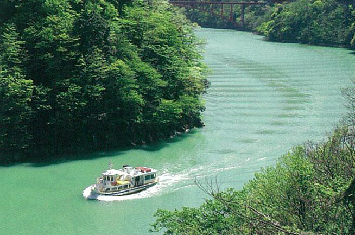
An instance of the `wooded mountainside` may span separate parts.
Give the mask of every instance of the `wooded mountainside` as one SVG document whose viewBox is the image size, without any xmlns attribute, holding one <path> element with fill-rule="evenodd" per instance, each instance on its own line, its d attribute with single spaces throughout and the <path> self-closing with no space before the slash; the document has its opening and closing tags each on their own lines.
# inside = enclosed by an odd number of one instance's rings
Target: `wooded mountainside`
<svg viewBox="0 0 355 235">
<path fill-rule="evenodd" d="M 273 7 L 266 21 L 264 21 L 261 25 L 256 27 L 256 30 L 269 38 L 269 40 L 287 42 L 298 42 L 319 45 L 326 45 L 337 46 L 354 47 L 355 19 L 355 5 L 354 1 L 331 0 L 297 0 L 290 3 L 278 4 Z"/>
<path fill-rule="evenodd" d="M 61 153 L 102 149 L 145 143 L 169 137 L 179 131 L 201 126 L 200 112 L 205 110 L 199 95 L 205 91 L 207 84 L 204 65 L 200 61 L 199 42 L 194 36 L 190 26 L 184 16 L 172 10 L 166 2 L 144 1 L 114 0 L 1 0 L 0 6 L 0 161 L 12 161 L 38 159 Z"/>
<path fill-rule="evenodd" d="M 355 1 L 351 0 L 287 0 L 285 1 L 263 1 L 270 3 L 265 5 L 254 5 L 246 7 L 244 16 L 245 20 L 244 27 L 240 27 L 240 19 L 241 11 L 240 7 L 235 7 L 235 20 L 240 29 L 253 31 L 266 36 L 270 41 L 293 42 L 297 42 L 318 45 L 340 46 L 355 48 Z M 204 27 L 221 28 L 229 28 L 234 26 L 228 22 L 206 12 L 193 9 L 187 9 L 186 14 L 191 20 L 197 22 Z M 243 0 L 243 2 L 248 2 L 252 0 Z M 228 14 L 228 9 L 224 11 Z"/>
</svg>

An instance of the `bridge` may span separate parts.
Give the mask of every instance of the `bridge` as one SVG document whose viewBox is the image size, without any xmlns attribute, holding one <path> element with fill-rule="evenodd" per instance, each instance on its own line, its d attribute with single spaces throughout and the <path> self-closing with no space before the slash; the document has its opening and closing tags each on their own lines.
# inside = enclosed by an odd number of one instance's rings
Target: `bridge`
<svg viewBox="0 0 355 235">
<path fill-rule="evenodd" d="M 237 26 L 244 27 L 245 22 L 244 15 L 245 7 L 253 5 L 264 5 L 268 2 L 220 2 L 198 1 L 169 1 L 169 3 L 175 6 L 184 7 L 186 8 L 197 9 L 197 10 L 207 12 L 229 22 L 233 24 L 234 27 L 239 27 Z M 238 6 L 241 9 L 240 14 L 240 19 L 239 24 L 236 22 L 235 15 Z"/>
</svg>

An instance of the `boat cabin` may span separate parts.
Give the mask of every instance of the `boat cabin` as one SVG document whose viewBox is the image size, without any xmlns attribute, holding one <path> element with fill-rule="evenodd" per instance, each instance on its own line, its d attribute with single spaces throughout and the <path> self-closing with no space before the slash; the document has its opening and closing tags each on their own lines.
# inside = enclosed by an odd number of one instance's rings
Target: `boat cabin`
<svg viewBox="0 0 355 235">
<path fill-rule="evenodd" d="M 156 171 L 146 167 L 139 167 L 133 168 L 129 166 L 125 165 L 122 169 L 117 170 L 113 169 L 106 170 L 97 180 L 97 187 L 100 192 L 104 193 L 115 192 L 125 190 L 136 187 L 142 186 L 156 182 L 156 178 L 157 176 Z"/>
</svg>

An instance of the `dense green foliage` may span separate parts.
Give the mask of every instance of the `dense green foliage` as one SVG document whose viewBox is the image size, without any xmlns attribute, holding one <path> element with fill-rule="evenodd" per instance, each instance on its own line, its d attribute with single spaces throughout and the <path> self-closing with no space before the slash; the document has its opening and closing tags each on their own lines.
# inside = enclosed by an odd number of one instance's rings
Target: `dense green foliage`
<svg viewBox="0 0 355 235">
<path fill-rule="evenodd" d="M 244 16 L 244 23 L 243 28 L 240 21 L 241 11 L 240 7 L 233 8 L 235 22 L 238 28 L 257 32 L 266 36 L 272 41 L 308 43 L 318 45 L 344 46 L 349 47 L 355 47 L 355 1 L 351 0 L 291 0 L 287 1 L 264 1 L 269 3 L 266 5 L 246 6 Z M 187 9 L 186 14 L 192 20 L 205 27 L 222 28 L 230 28 L 236 26 L 217 16 L 220 12 L 220 8 L 216 8 L 214 11 L 216 15 L 201 10 Z M 229 9 L 225 9 L 225 17 L 229 19 Z M 212 11 L 212 7 L 207 10 Z"/>
<path fill-rule="evenodd" d="M 71 151 L 100 149 L 147 142 L 169 137 L 178 131 L 201 126 L 200 113 L 204 108 L 199 95 L 206 90 L 205 70 L 200 61 L 199 42 L 192 33 L 192 28 L 183 16 L 171 10 L 169 5 L 159 0 L 159 5 L 152 1 L 148 4 L 142 1 L 94 0 L 2 0 L 0 4 L 0 97 L 0 159 L 12 161 L 17 159 L 51 155 Z"/>
<path fill-rule="evenodd" d="M 230 189 L 223 192 L 218 191 L 216 185 L 208 184 L 208 186 L 201 185 L 199 186 L 213 197 L 198 208 L 183 208 L 182 210 L 170 211 L 159 210 L 156 214 L 157 220 L 153 227 L 154 231 L 164 231 L 164 234 L 241 234 L 302 234 L 355 234 L 355 201 L 354 197 L 355 189 L 355 133 L 353 129 L 337 129 L 334 134 L 325 143 L 317 144 L 309 143 L 303 146 L 297 147 L 287 154 L 279 159 L 275 167 L 269 167 L 256 174 L 254 179 L 245 185 L 243 189 L 239 191 Z"/>
<path fill-rule="evenodd" d="M 270 19 L 262 24 L 258 29 L 261 32 L 267 36 L 270 40 L 290 42 L 298 42 L 316 44 L 349 46 L 355 44 L 352 40 L 354 33 L 355 9 L 353 3 L 350 1 L 346 3 L 341 3 L 337 0 L 298 0 L 288 4 L 282 4 L 276 5 Z"/>
<path fill-rule="evenodd" d="M 348 112 L 342 123 L 343 127 L 337 128 L 327 140 L 321 143 L 307 143 L 294 149 L 279 159 L 275 166 L 266 168 L 255 174 L 254 179 L 244 185 L 243 190 L 228 189 L 220 192 L 217 178 L 204 182 L 197 182 L 198 186 L 211 197 L 204 204 L 197 208 L 190 208 L 186 207 L 174 211 L 158 210 L 155 215 L 157 219 L 151 231 L 162 232 L 166 235 L 183 234 L 189 235 L 200 234 L 204 235 L 231 234 L 291 234 L 295 235 L 330 234 L 341 234 L 346 235 L 355 234 L 355 91 L 355 85 L 343 90 L 347 103 Z"/>
<path fill-rule="evenodd" d="M 193 22 L 195 22 L 202 27 L 209 28 L 232 28 L 233 26 L 231 23 L 215 15 L 208 12 L 187 7 L 184 9 L 184 13 L 187 17 L 189 19 Z M 218 14 L 217 10 L 216 9 L 216 14 Z"/>
</svg>

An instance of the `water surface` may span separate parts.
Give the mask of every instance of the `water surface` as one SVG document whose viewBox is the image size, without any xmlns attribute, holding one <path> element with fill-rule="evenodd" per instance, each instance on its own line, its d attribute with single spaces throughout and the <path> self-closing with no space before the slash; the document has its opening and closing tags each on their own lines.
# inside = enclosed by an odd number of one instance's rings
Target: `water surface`
<svg viewBox="0 0 355 235">
<path fill-rule="evenodd" d="M 207 196 L 194 185 L 194 177 L 202 181 L 207 177 L 217 176 L 222 187 L 234 187 L 239 189 L 262 167 L 274 165 L 278 157 L 294 146 L 308 140 L 320 141 L 333 129 L 345 111 L 340 89 L 349 85 L 355 73 L 355 56 L 347 49 L 316 47 L 307 45 L 272 43 L 264 41 L 262 37 L 248 33 L 228 30 L 198 29 L 197 35 L 206 40 L 205 53 L 205 61 L 213 73 L 208 77 L 212 85 L 204 96 L 206 103 L 206 110 L 203 115 L 205 127 L 158 144 L 127 150 L 99 153 L 74 161 L 60 161 L 54 164 L 33 165 L 27 164 L 1 168 L 0 234 L 61 234 L 65 235 L 98 234 L 120 234 L 135 235 L 148 234 L 149 224 L 154 222 L 153 214 L 158 208 L 169 209 L 200 205 Z M 81 194 L 86 187 L 95 182 L 95 178 L 108 167 L 109 159 L 118 167 L 124 164 L 150 166 L 159 170 L 162 176 L 159 185 L 140 194 L 116 198 L 107 198 L 103 201 L 92 201 L 84 200 Z"/>
</svg>

